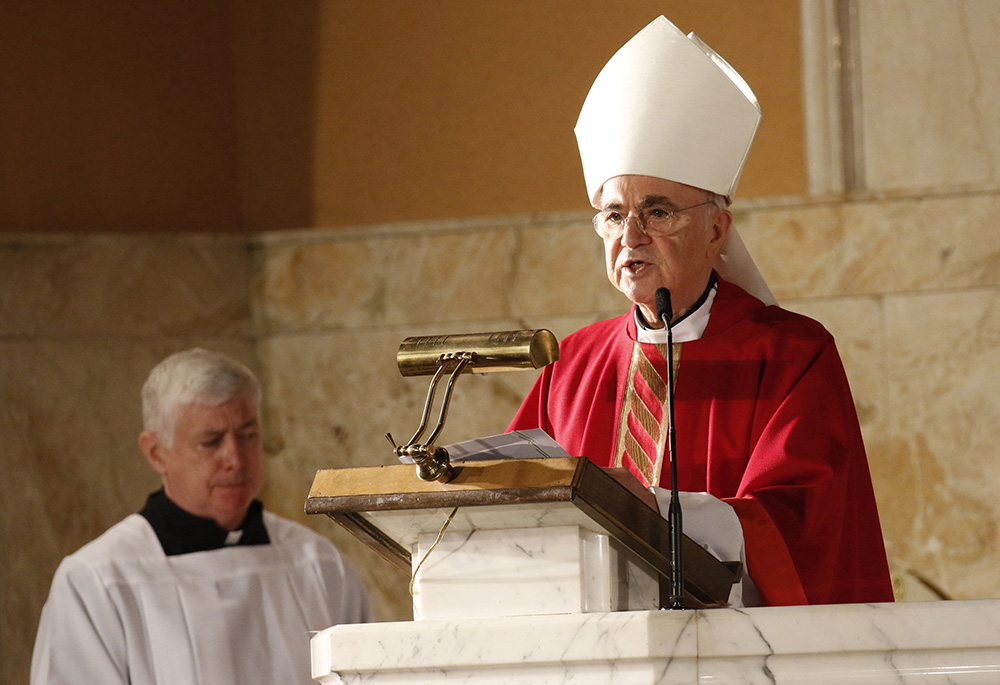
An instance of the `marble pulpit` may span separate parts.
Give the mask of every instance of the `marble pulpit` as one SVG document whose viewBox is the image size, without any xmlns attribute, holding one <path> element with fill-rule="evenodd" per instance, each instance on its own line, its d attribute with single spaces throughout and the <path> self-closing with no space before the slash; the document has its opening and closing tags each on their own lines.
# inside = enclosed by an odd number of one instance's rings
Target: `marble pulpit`
<svg viewBox="0 0 1000 685">
<path fill-rule="evenodd" d="M 307 502 L 307 512 L 328 514 L 374 548 L 410 579 L 415 621 L 333 626 L 311 638 L 312 674 L 321 683 L 534 683 L 1000 683 L 1000 601 L 723 609 L 739 568 L 720 562 L 685 537 L 685 605 L 694 609 L 661 610 L 662 580 L 670 574 L 668 530 L 646 491 L 632 486 L 634 480 L 577 458 L 504 461 L 465 466 L 450 484 L 418 482 L 410 469 L 399 466 L 319 471 Z"/>
<path fill-rule="evenodd" d="M 375 685 L 462 683 L 545 685 L 551 683 L 693 685 L 797 684 L 802 683 L 830 685 L 919 684 L 1000 684 L 1000 600 L 737 609 L 631 611 L 335 626 L 316 635 L 312 641 L 313 676 L 322 683 L 371 683 Z"/>
</svg>

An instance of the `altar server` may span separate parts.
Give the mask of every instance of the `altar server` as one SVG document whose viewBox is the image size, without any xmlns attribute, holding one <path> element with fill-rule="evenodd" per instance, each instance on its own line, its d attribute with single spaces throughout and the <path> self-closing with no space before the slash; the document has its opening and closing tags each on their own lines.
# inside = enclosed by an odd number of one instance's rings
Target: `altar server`
<svg viewBox="0 0 1000 685">
<path fill-rule="evenodd" d="M 733 225 L 729 207 L 761 116 L 756 96 L 736 71 L 694 34 L 686 35 L 660 16 L 620 48 L 598 75 L 584 103 L 575 129 L 589 198 L 595 208 L 594 227 L 604 246 L 608 278 L 634 304 L 630 313 L 585 327 L 561 341 L 559 361 L 543 370 L 509 429 L 544 428 L 567 450 L 604 466 L 625 466 L 645 485 L 664 489 L 670 486 L 666 416 L 666 330 L 657 317 L 656 290 L 666 287 L 671 295 L 674 350 L 678 488 L 705 496 L 685 498 L 685 533 L 733 558 L 743 547 L 748 575 L 740 602 L 777 605 L 892 601 L 892 593 L 876 505 L 860 428 L 844 369 L 831 335 L 816 321 L 779 308 Z"/>
<path fill-rule="evenodd" d="M 371 620 L 366 591 L 343 557 L 328 540 L 303 526 L 263 510 L 257 496 L 263 483 L 259 382 L 248 368 L 222 355 L 197 348 L 169 356 L 152 370 L 142 390 L 144 429 L 138 442 L 164 487 L 150 496 L 143 507 L 61 562 L 40 620 L 31 669 L 32 684 L 68 683 L 193 685 L 311 683 L 309 634 L 335 624 Z"/>
</svg>

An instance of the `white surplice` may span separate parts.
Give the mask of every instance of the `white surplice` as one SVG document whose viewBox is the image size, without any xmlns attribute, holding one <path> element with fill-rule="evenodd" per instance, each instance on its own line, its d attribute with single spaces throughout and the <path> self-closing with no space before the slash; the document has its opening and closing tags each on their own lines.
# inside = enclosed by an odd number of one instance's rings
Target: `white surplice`
<svg viewBox="0 0 1000 685">
<path fill-rule="evenodd" d="M 338 624 L 372 620 L 364 586 L 333 545 L 326 539 L 306 527 L 264 511 L 264 522 L 272 543 L 166 556 L 151 525 L 139 514 L 131 515 L 63 561 L 56 572 L 41 618 L 31 669 L 31 684 L 81 683 L 107 685 L 127 684 L 198 685 L 310 683 L 310 633 Z"/>
</svg>

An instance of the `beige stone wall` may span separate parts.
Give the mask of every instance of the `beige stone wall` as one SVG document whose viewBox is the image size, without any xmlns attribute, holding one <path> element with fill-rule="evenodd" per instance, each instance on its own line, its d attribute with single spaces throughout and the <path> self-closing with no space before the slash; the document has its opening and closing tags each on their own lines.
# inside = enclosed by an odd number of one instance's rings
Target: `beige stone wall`
<svg viewBox="0 0 1000 685">
<path fill-rule="evenodd" d="M 139 387 L 149 368 L 168 352 L 195 344 L 214 346 L 256 365 L 266 386 L 267 505 L 329 535 L 347 551 L 370 585 L 382 621 L 409 617 L 405 579 L 327 520 L 303 516 L 302 508 L 313 474 L 321 468 L 392 462 L 385 431 L 403 440 L 416 428 L 428 379 L 402 379 L 395 367 L 395 349 L 406 336 L 548 326 L 560 338 L 583 324 L 621 312 L 626 303 L 604 280 L 598 241 L 585 214 L 277 234 L 246 240 L 100 238 L 1 242 L 0 272 L 11 275 L 0 294 L 3 358 L 0 368 L 0 442 L 3 446 L 2 586 L 5 664 L 26 663 L 41 602 L 58 560 L 137 507 L 155 483 L 137 448 Z M 755 201 L 736 205 L 737 224 L 783 305 L 821 319 L 837 337 L 859 407 L 892 566 L 919 572 L 958 598 L 999 597 L 997 524 L 1000 508 L 992 496 L 1000 455 L 992 430 L 1000 421 L 1000 296 L 1000 241 L 985 228 L 1000 206 L 1000 191 L 963 192 L 935 196 L 858 197 L 845 201 Z M 535 374 L 519 372 L 461 378 L 442 439 L 449 442 L 502 431 Z"/>
</svg>

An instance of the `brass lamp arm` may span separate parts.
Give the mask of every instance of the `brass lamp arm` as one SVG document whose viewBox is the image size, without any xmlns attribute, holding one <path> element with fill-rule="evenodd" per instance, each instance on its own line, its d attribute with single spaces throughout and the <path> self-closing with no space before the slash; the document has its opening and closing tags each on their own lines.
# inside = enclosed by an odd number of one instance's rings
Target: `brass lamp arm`
<svg viewBox="0 0 1000 685">
<path fill-rule="evenodd" d="M 456 380 L 465 368 L 476 361 L 476 353 L 460 352 L 441 355 L 438 360 L 438 367 L 430 383 L 420 424 L 416 432 L 405 446 L 395 446 L 390 434 L 386 434 L 387 439 L 392 443 L 397 457 L 410 457 L 416 465 L 418 477 L 426 481 L 439 480 L 446 483 L 454 477 L 455 473 L 450 464 L 447 450 L 433 445 L 443 428 L 447 415 Z M 436 427 L 425 443 L 417 443 L 426 428 L 437 387 L 448 367 L 452 368 L 443 398 Z"/>
<path fill-rule="evenodd" d="M 440 363 L 438 368 L 434 374 L 429 386 L 419 426 L 414 434 L 406 444 L 408 446 L 415 444 L 426 428 L 431 410 L 438 383 L 441 377 L 446 370 L 446 366 Z"/>
<path fill-rule="evenodd" d="M 457 364 L 450 376 L 447 384 L 439 415 L 439 420 L 437 425 L 433 432 L 426 442 L 429 445 L 433 444 L 443 428 L 444 423 L 446 419 L 453 391 L 454 385 L 458 377 L 469 364 L 475 361 L 475 353 L 462 352 L 455 355 L 443 355 L 441 363 L 443 368 L 452 361 L 457 359 Z"/>
</svg>

